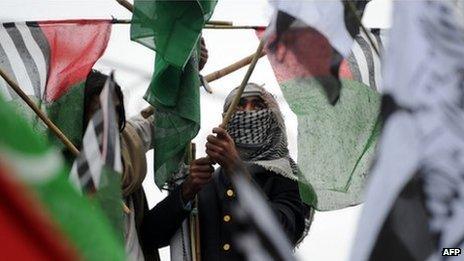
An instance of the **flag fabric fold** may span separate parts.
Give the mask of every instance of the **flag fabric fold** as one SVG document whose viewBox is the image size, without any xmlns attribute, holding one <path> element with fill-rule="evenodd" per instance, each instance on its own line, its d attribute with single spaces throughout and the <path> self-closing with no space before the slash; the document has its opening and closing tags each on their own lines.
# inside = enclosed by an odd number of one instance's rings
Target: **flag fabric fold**
<svg viewBox="0 0 464 261">
<path fill-rule="evenodd" d="M 384 82 L 385 88 L 382 106 L 384 121 L 377 159 L 371 174 L 372 178 L 366 192 L 366 201 L 360 218 L 351 260 L 374 260 L 380 257 L 390 259 L 441 260 L 443 248 L 464 248 L 464 230 L 460 224 L 464 218 L 464 179 L 462 173 L 464 158 L 463 122 L 464 117 L 462 79 L 462 70 L 464 66 L 464 27 L 462 14 L 452 1 L 419 1 L 417 2 L 395 2 L 393 21 L 385 61 Z M 450 257 L 449 260 L 457 260 L 461 257 Z"/>
<path fill-rule="evenodd" d="M 179 164 L 182 160 L 187 145 L 197 134 L 199 130 L 200 118 L 199 91 L 200 82 L 198 72 L 199 53 L 198 46 L 202 28 L 211 16 L 217 1 L 204 0 L 188 1 L 153 1 L 137 0 L 133 3 L 135 8 L 131 28 L 131 39 L 144 45 L 156 51 L 154 74 L 144 98 L 155 107 L 155 132 L 154 136 L 155 158 L 154 166 L 155 172 L 155 183 L 161 188 L 166 182 L 179 168 Z"/>
<path fill-rule="evenodd" d="M 195 47 L 200 38 L 201 32 L 206 21 L 211 17 L 217 1 L 207 0 L 181 1 L 136 0 L 134 2 L 134 12 L 131 27 L 131 39 L 153 50 L 167 63 L 181 69 L 185 67 L 190 57 L 195 50 Z"/>
<path fill-rule="evenodd" d="M 34 198 L 40 201 L 41 211 L 52 218 L 52 223 L 56 224 L 60 231 L 67 240 L 85 260 L 101 260 L 102 256 L 111 260 L 121 260 L 125 258 L 122 241 L 118 240 L 118 236 L 112 229 L 109 222 L 97 205 L 85 198 L 79 195 L 69 182 L 65 166 L 62 158 L 58 151 L 48 145 L 44 138 L 33 131 L 29 124 L 8 104 L 0 97 L 0 147 L 0 156 L 1 166 L 7 166 L 16 180 L 24 183 Z"/>
<path fill-rule="evenodd" d="M 295 53 L 296 60 L 297 64 L 304 67 L 307 57 L 300 57 L 301 48 L 307 48 L 313 50 L 317 56 L 312 58 L 319 59 L 317 67 L 306 67 L 306 70 L 319 77 L 318 80 L 322 85 L 327 97 L 329 103 L 333 105 L 339 100 L 341 84 L 339 80 L 339 68 L 344 57 L 348 56 L 350 52 L 354 37 L 359 33 L 359 27 L 354 17 L 351 13 L 347 1 L 270 1 L 270 3 L 276 10 L 272 23 L 268 30 L 271 42 L 270 51 L 279 52 L 276 45 L 284 45 L 286 51 Z M 367 1 L 358 1 L 356 6 L 361 16 Z M 316 34 L 320 35 L 316 37 L 311 37 Z"/>
<path fill-rule="evenodd" d="M 380 99 L 378 92 L 381 88 L 380 59 L 374 51 L 365 34 L 361 32 L 356 37 L 349 56 L 342 61 L 338 73 L 342 86 L 339 102 L 333 106 L 327 103 L 324 88 L 320 82 L 328 68 L 324 68 L 331 56 L 331 49 L 325 37 L 312 28 L 301 28 L 286 33 L 292 37 L 288 44 L 277 43 L 273 52 L 268 50 L 267 55 L 286 100 L 298 119 L 298 164 L 301 169 L 300 190 L 303 200 L 320 210 L 334 210 L 361 203 L 361 195 L 380 130 L 380 122 L 378 118 Z M 377 48 L 381 50 L 384 32 L 373 28 L 369 33 Z M 307 43 L 312 43 L 309 48 Z"/>
</svg>

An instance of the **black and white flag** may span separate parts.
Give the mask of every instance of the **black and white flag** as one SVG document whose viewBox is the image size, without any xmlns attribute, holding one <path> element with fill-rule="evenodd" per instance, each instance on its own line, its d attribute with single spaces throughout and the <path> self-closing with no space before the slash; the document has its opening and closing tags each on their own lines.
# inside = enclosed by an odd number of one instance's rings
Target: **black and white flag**
<svg viewBox="0 0 464 261">
<path fill-rule="evenodd" d="M 50 48 L 48 44 L 48 41 L 37 24 L 21 22 L 23 23 L 8 23 L 0 24 L 0 68 L 4 70 L 13 80 L 21 85 L 25 94 L 41 99 L 44 95 L 49 67 Z M 18 97 L 7 85 L 5 81 L 0 76 L 0 93 L 8 100 Z"/>
<path fill-rule="evenodd" d="M 340 77 L 343 78 L 347 74 L 347 78 L 351 78 L 356 81 L 361 82 L 378 92 L 382 92 L 381 56 L 377 55 L 375 50 L 378 50 L 382 54 L 385 44 L 386 46 L 388 30 L 378 29 L 371 29 L 367 31 L 368 37 L 366 33 L 361 31 L 354 39 L 350 54 L 346 59 L 349 72 L 341 72 L 344 69 L 343 64 L 340 69 Z M 369 40 L 369 38 L 373 40 L 373 45 Z"/>
<path fill-rule="evenodd" d="M 393 23 L 385 57 L 384 92 L 383 108 L 384 124 L 379 153 L 371 174 L 371 179 L 367 190 L 365 203 L 352 252 L 351 260 L 377 260 L 381 257 L 387 260 L 442 260 L 442 249 L 455 249 L 464 247 L 464 166 L 464 20 L 453 1 L 395 1 Z M 462 257 L 456 256 L 445 260 L 462 260 Z"/>
<path fill-rule="evenodd" d="M 84 136 L 82 150 L 79 156 L 75 161 L 72 168 L 70 178 L 71 182 L 80 190 L 86 192 L 90 192 L 95 191 L 102 186 L 101 182 L 103 167 L 122 173 L 122 167 L 120 145 L 120 139 L 118 123 L 116 116 L 115 106 L 113 101 L 114 93 L 114 83 L 112 74 L 108 79 L 100 95 L 100 108 L 93 116 L 89 122 Z"/>
</svg>

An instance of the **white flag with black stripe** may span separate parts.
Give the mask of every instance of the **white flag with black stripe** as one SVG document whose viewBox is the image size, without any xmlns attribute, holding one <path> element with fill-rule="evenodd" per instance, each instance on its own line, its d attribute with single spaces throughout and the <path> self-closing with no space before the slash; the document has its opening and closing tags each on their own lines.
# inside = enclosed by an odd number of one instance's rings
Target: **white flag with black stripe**
<svg viewBox="0 0 464 261">
<path fill-rule="evenodd" d="M 114 95 L 114 83 L 112 74 L 108 79 L 100 95 L 100 108 L 92 117 L 87 127 L 83 141 L 83 147 L 79 156 L 75 161 L 72 168 L 70 178 L 71 182 L 80 190 L 86 192 L 93 192 L 103 185 L 101 183 L 102 168 L 106 167 L 120 173 L 122 172 L 122 167 L 120 147 L 120 141 L 119 130 L 116 118 L 116 112 L 113 100 Z"/>
<path fill-rule="evenodd" d="M 23 91 L 28 95 L 36 97 L 40 100 L 44 94 L 49 66 L 50 49 L 47 40 L 38 25 L 33 23 L 26 23 L 5 23 L 0 25 L 0 68 L 6 72 L 15 82 L 19 83 Z M 0 90 L 4 97 L 8 100 L 17 98 L 17 96 L 7 85 L 5 81 L 1 77 L 0 82 Z"/>
<path fill-rule="evenodd" d="M 340 76 L 342 78 L 349 78 L 362 83 L 379 92 L 383 91 L 382 90 L 381 61 L 381 56 L 383 52 L 386 39 L 387 30 L 371 29 L 368 32 L 369 38 L 364 32 L 360 32 L 355 38 L 351 50 L 350 55 L 346 58 L 349 72 L 342 72 Z M 375 49 L 380 51 L 380 57 L 375 51 Z M 369 39 L 373 40 L 374 48 Z M 344 69 L 342 64 L 341 72 Z"/>
</svg>

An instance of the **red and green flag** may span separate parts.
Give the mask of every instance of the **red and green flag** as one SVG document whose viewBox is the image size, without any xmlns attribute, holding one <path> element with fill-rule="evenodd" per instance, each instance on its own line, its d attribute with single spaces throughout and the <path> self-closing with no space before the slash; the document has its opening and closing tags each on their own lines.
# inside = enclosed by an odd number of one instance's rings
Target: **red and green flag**
<svg viewBox="0 0 464 261">
<path fill-rule="evenodd" d="M 170 1 L 135 0 L 131 29 L 131 39 L 144 45 L 156 51 L 155 65 L 154 72 L 149 88 L 144 98 L 155 107 L 155 132 L 154 141 L 155 153 L 154 158 L 155 182 L 161 188 L 166 182 L 178 169 L 183 157 L 187 145 L 198 133 L 200 126 L 200 117 L 198 64 L 199 60 L 198 45 L 202 30 L 205 24 L 210 18 L 217 2 L 216 0 Z"/>
<path fill-rule="evenodd" d="M 15 178 L 15 174 L 5 166 L 7 164 L 0 164 L 0 204 L 0 231 L 2 231 L 2 236 L 0 239 L 0 249 L 2 254 L 2 258 L 6 260 L 78 260 L 79 256 L 76 250 L 58 228 L 44 212 L 40 204 L 29 190 Z M 0 163 L 4 160 L 0 157 Z"/>
<path fill-rule="evenodd" d="M 0 68 L 8 74 L 22 89 L 26 94 L 36 102 L 75 144 L 79 143 L 82 136 L 82 121 L 74 119 L 81 119 L 83 114 L 83 88 L 87 75 L 95 63 L 101 56 L 105 50 L 111 33 L 111 22 L 107 20 L 64 20 L 62 21 L 22 22 L 0 24 Z M 18 106 L 39 131 L 46 131 L 42 123 L 37 124 L 38 120 L 32 112 L 19 97 L 7 84 L 4 80 L 0 78 L 0 92 L 6 100 L 18 104 Z M 49 135 L 56 145 L 62 146 L 53 136 Z"/>
<path fill-rule="evenodd" d="M 379 133 L 379 124 L 378 117 L 380 102 L 378 91 L 380 87 L 380 60 L 364 33 L 356 36 L 349 56 L 340 63 L 338 74 L 341 86 L 339 100 L 334 106 L 328 103 L 324 83 L 327 83 L 328 62 L 332 53 L 332 48 L 326 38 L 313 28 L 305 27 L 291 29 L 285 33 L 285 42 L 279 42 L 267 54 L 285 98 L 293 112 L 298 116 L 298 164 L 302 173 L 300 180 L 300 190 L 303 200 L 321 210 L 334 210 L 361 203 L 362 192 Z M 382 45 L 380 30 L 372 30 L 369 34 L 379 50 Z"/>
<path fill-rule="evenodd" d="M 275 49 L 278 44 L 286 46 L 285 52 L 292 52 L 296 62 L 302 64 L 303 69 L 318 77 L 317 79 L 323 87 L 329 103 L 334 104 L 337 102 L 340 95 L 341 83 L 339 79 L 339 69 L 343 58 L 348 56 L 353 43 L 353 39 L 359 32 L 359 26 L 357 22 L 356 16 L 361 17 L 368 0 L 364 1 L 345 0 L 317 1 L 296 1 L 274 0 L 269 2 L 275 9 L 275 14 L 268 31 L 274 34 L 271 38 L 271 50 Z M 311 53 L 311 60 L 306 56 L 300 56 L 301 48 L 309 48 L 312 52 L 308 50 L 306 53 Z M 294 42 L 295 38 L 300 38 L 297 44 Z M 314 64 L 313 66 L 308 66 L 308 61 Z M 318 59 L 317 62 L 312 59 Z"/>
<path fill-rule="evenodd" d="M 27 213 L 10 210 L 0 213 L 1 217 L 15 218 L 19 222 L 24 215 L 31 215 L 40 214 L 50 219 L 50 221 L 58 230 L 48 231 L 57 237 L 53 239 L 50 235 L 37 234 L 31 231 L 27 239 L 22 238 L 17 239 L 25 244 L 32 240 L 38 240 L 45 236 L 53 242 L 42 242 L 40 246 L 47 247 L 44 251 L 55 251 L 56 247 L 68 245 L 76 250 L 80 258 L 86 260 L 125 260 L 125 254 L 121 236 L 116 234 L 97 203 L 81 196 L 69 182 L 67 172 L 61 154 L 54 148 L 49 146 L 44 137 L 36 133 L 25 119 L 9 104 L 0 97 L 0 147 L 0 165 L 3 171 L 5 167 L 9 170 L 1 174 L 24 184 L 28 191 L 23 196 L 31 195 L 36 201 L 38 205 L 32 203 Z M 10 194 L 12 198 L 2 204 L 16 204 L 20 199 L 18 194 Z M 67 239 L 62 243 L 61 238 Z M 12 233 L 22 233 L 17 231 Z"/>
</svg>

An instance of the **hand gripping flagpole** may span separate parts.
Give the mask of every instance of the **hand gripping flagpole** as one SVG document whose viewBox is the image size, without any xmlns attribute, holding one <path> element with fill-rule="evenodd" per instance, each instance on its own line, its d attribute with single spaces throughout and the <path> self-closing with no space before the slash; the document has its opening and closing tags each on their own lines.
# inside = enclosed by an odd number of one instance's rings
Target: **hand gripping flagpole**
<svg viewBox="0 0 464 261">
<path fill-rule="evenodd" d="M 46 125 L 53 133 L 57 137 L 61 140 L 61 141 L 73 154 L 76 158 L 79 154 L 79 151 L 74 145 L 64 134 L 39 108 L 22 90 L 17 83 L 12 80 L 4 71 L 0 69 L 0 75 L 8 84 L 22 99 L 36 114 Z"/>
</svg>

